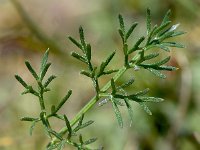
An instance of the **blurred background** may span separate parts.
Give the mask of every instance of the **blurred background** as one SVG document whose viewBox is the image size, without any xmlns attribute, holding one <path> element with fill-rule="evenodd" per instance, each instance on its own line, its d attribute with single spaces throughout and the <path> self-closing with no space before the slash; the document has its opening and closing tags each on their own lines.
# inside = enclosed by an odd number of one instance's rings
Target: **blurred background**
<svg viewBox="0 0 200 150">
<path fill-rule="evenodd" d="M 134 113 L 134 121 L 132 127 L 129 127 L 129 122 L 127 112 L 123 113 L 125 125 L 124 129 L 119 129 L 112 110 L 110 104 L 101 107 L 95 106 L 95 108 L 88 112 L 86 120 L 92 119 L 96 123 L 85 130 L 85 138 L 98 137 L 98 141 L 93 145 L 96 147 L 103 145 L 108 150 L 200 150 L 200 144 L 200 41 L 200 0 L 194 0 L 108 0 L 61 0 L 57 1 L 51 0 L 0 0 L 0 134 L 0 150 L 40 150 L 44 149 L 48 141 L 40 124 L 36 125 L 32 138 L 29 134 L 30 123 L 19 121 L 20 117 L 25 116 L 36 116 L 40 113 L 38 101 L 33 96 L 29 95 L 21 96 L 23 88 L 14 78 L 15 73 L 21 75 L 27 83 L 34 84 L 34 81 L 24 64 L 24 60 L 29 60 L 35 68 L 39 69 L 40 61 L 41 57 L 46 49 L 50 47 L 50 62 L 53 63 L 48 75 L 53 74 L 59 77 L 50 85 L 52 91 L 47 94 L 48 106 L 55 104 L 64 96 L 69 89 L 73 89 L 73 95 L 61 111 L 61 113 L 65 113 L 71 119 L 87 102 L 94 94 L 90 80 L 79 74 L 79 71 L 85 66 L 70 57 L 70 52 L 77 49 L 66 39 L 69 35 L 78 39 L 78 29 L 81 24 L 84 27 L 87 40 L 91 43 L 93 50 L 93 60 L 97 65 L 112 51 L 116 49 L 118 53 L 113 61 L 113 66 L 116 68 L 124 62 L 120 58 L 121 52 L 121 42 L 118 35 L 118 21 L 117 17 L 119 13 L 123 15 L 128 25 L 136 21 L 140 23 L 134 34 L 133 41 L 137 37 L 145 34 L 145 18 L 146 8 L 149 7 L 152 11 L 153 23 L 160 23 L 165 13 L 168 9 L 172 10 L 172 20 L 174 24 L 181 23 L 179 29 L 187 32 L 187 34 L 174 40 L 184 43 L 187 48 L 183 49 L 173 49 L 171 53 L 172 57 L 171 64 L 180 67 L 178 71 L 171 73 L 167 73 L 168 78 L 165 80 L 158 79 L 147 72 L 141 70 L 141 73 L 131 72 L 125 75 L 119 82 L 123 82 L 134 76 L 136 80 L 130 91 L 134 92 L 147 87 L 151 88 L 150 95 L 165 98 L 164 102 L 156 104 L 149 104 L 154 116 L 149 116 L 135 103 L 133 103 Z M 53 120 L 54 127 L 58 130 L 63 126 L 63 122 L 57 122 Z M 102 85 L 110 78 L 108 77 L 101 80 Z M 67 150 L 74 149 L 70 147 L 66 147 Z"/>
</svg>

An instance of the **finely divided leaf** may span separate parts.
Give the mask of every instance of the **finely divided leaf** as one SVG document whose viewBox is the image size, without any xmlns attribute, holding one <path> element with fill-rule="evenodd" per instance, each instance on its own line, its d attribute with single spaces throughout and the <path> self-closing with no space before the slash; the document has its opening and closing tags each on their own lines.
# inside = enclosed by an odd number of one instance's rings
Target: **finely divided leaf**
<svg viewBox="0 0 200 150">
<path fill-rule="evenodd" d="M 159 57 L 159 53 L 151 53 L 151 54 L 144 56 L 144 57 L 145 60 L 149 60 L 157 57 L 158 55 Z"/>
<path fill-rule="evenodd" d="M 166 22 L 157 28 L 155 29 L 154 33 L 155 35 L 167 27 L 171 22 L 172 21 L 168 21 Z"/>
<path fill-rule="evenodd" d="M 18 81 L 19 82 L 20 82 L 27 90 L 28 86 L 24 80 L 18 75 L 15 75 L 15 77 Z"/>
<path fill-rule="evenodd" d="M 158 44 L 154 46 L 158 47 L 167 52 L 170 52 L 170 48 L 167 47 L 169 46 L 167 46 L 162 43 L 163 44 Z"/>
<path fill-rule="evenodd" d="M 72 134 L 72 129 L 69 121 L 66 115 L 64 115 L 65 124 L 66 124 L 68 131 L 68 139 L 70 139 Z"/>
<path fill-rule="evenodd" d="M 114 81 L 114 79 L 112 77 L 111 82 L 112 94 L 115 94 L 116 92 L 116 87 Z"/>
<path fill-rule="evenodd" d="M 164 59 L 158 62 L 151 64 L 157 66 L 158 66 L 162 65 L 166 63 L 170 60 L 171 57 L 169 56 Z"/>
<path fill-rule="evenodd" d="M 145 69 L 148 68 L 152 68 L 158 70 L 159 70 L 159 67 L 164 64 L 168 62 L 170 60 L 170 56 L 169 56 L 164 59 L 158 62 L 157 62 L 150 64 L 138 64 L 141 66 L 145 68 Z"/>
<path fill-rule="evenodd" d="M 76 132 L 81 129 L 86 127 L 92 124 L 93 123 L 95 122 L 91 120 L 89 121 L 77 126 L 73 131 Z"/>
<path fill-rule="evenodd" d="M 36 121 L 33 121 L 30 128 L 29 132 L 32 137 L 32 133 L 34 128 L 36 124 Z"/>
<path fill-rule="evenodd" d="M 86 44 L 84 34 L 83 28 L 80 26 L 79 29 L 80 40 L 83 47 L 83 52 L 85 53 L 86 48 Z"/>
<path fill-rule="evenodd" d="M 32 75 L 37 81 L 39 78 L 37 74 L 28 61 L 25 61 L 25 64 Z"/>
<path fill-rule="evenodd" d="M 175 42 L 165 42 L 163 43 L 162 44 L 162 45 L 171 47 L 184 48 L 185 48 L 185 46 L 179 43 Z"/>
<path fill-rule="evenodd" d="M 19 120 L 24 121 L 32 121 L 30 122 L 38 120 L 38 118 L 25 117 L 23 117 Z"/>
<path fill-rule="evenodd" d="M 46 128 L 48 131 L 49 127 L 49 123 L 46 117 L 46 112 L 42 111 L 40 114 L 40 118 L 43 124 Z"/>
<path fill-rule="evenodd" d="M 179 69 L 177 67 L 169 66 L 159 66 L 158 70 L 161 70 L 174 71 Z"/>
<path fill-rule="evenodd" d="M 124 106 L 124 103 L 120 101 L 122 99 L 114 99 L 115 103 L 120 106 Z"/>
<path fill-rule="evenodd" d="M 161 25 L 162 25 L 169 21 L 169 19 L 171 15 L 171 10 L 168 10 L 164 17 L 162 22 Z"/>
<path fill-rule="evenodd" d="M 100 70 L 99 71 L 98 76 L 101 76 L 103 73 L 106 67 L 110 62 L 114 56 L 115 55 L 115 51 L 111 53 L 106 60 L 107 61 L 102 62 L 100 66 Z"/>
<path fill-rule="evenodd" d="M 163 79 L 167 78 L 165 77 L 167 76 L 161 73 L 161 72 L 151 68 L 147 68 L 147 70 L 148 70 L 155 75 Z"/>
<path fill-rule="evenodd" d="M 140 105 L 144 110 L 147 114 L 152 115 L 152 113 L 148 107 L 144 102 L 138 102 Z"/>
<path fill-rule="evenodd" d="M 82 56 L 76 52 L 72 52 L 71 55 L 72 56 L 77 59 L 87 64 L 86 58 L 83 56 Z"/>
<path fill-rule="evenodd" d="M 131 79 L 125 83 L 118 87 L 121 88 L 125 88 L 131 85 L 132 85 L 135 80 L 133 77 L 132 79 Z"/>
<path fill-rule="evenodd" d="M 45 89 L 56 77 L 57 76 L 51 75 L 46 81 L 44 84 Z"/>
<path fill-rule="evenodd" d="M 40 71 L 41 73 L 43 69 L 44 70 L 45 65 L 46 66 L 48 59 L 49 52 L 49 48 L 48 48 L 42 58 Z"/>
<path fill-rule="evenodd" d="M 147 29 L 147 34 L 148 36 L 151 31 L 151 13 L 149 8 L 148 8 L 146 13 L 147 17 L 146 15 L 147 21 L 146 19 Z"/>
<path fill-rule="evenodd" d="M 188 32 L 180 31 L 174 31 L 174 33 L 170 36 L 173 37 L 174 37 L 182 35 Z"/>
<path fill-rule="evenodd" d="M 124 35 L 121 29 L 118 30 L 118 31 L 123 42 L 124 43 L 125 42 Z"/>
<path fill-rule="evenodd" d="M 92 78 L 93 77 L 91 73 L 87 71 L 83 70 L 79 73 L 82 74 L 90 78 Z"/>
<path fill-rule="evenodd" d="M 59 111 L 59 110 L 69 98 L 71 96 L 72 92 L 72 90 L 69 90 L 67 94 L 61 101 L 57 107 L 55 111 L 55 113 Z"/>
<path fill-rule="evenodd" d="M 82 114 L 79 120 L 78 125 L 78 126 L 82 125 L 82 123 L 84 118 L 84 114 Z"/>
<path fill-rule="evenodd" d="M 130 97 L 134 97 L 146 95 L 149 91 L 151 89 L 147 88 L 143 90 L 136 93 L 132 95 L 130 95 Z"/>
<path fill-rule="evenodd" d="M 64 140 L 62 140 L 59 144 L 57 148 L 57 150 L 63 150 L 65 146 L 66 141 Z"/>
<path fill-rule="evenodd" d="M 133 48 L 128 51 L 128 54 L 130 54 L 135 51 L 139 49 L 140 44 L 144 41 L 145 37 L 144 36 L 138 39 L 138 40 L 133 47 Z"/>
<path fill-rule="evenodd" d="M 103 75 L 106 75 L 114 73 L 120 71 L 117 69 L 113 69 L 111 70 L 105 71 L 101 74 Z"/>
<path fill-rule="evenodd" d="M 124 44 L 125 42 L 125 27 L 122 15 L 119 14 L 118 18 L 119 20 L 120 25 L 120 29 L 118 31 L 123 42 Z"/>
<path fill-rule="evenodd" d="M 120 127 L 123 128 L 123 122 L 121 114 L 117 105 L 113 100 L 111 100 L 112 104 L 115 114 L 117 120 Z"/>
<path fill-rule="evenodd" d="M 47 150 L 53 150 L 57 148 L 58 148 L 59 144 L 55 143 L 56 144 L 49 143 L 47 146 Z"/>
<path fill-rule="evenodd" d="M 81 134 L 79 136 L 79 141 L 81 144 L 82 146 L 83 144 L 83 138 Z"/>
<path fill-rule="evenodd" d="M 144 102 L 157 102 L 155 103 L 160 102 L 164 101 L 164 99 L 155 97 L 137 97 L 140 99 Z"/>
<path fill-rule="evenodd" d="M 39 93 L 35 91 L 32 87 L 33 86 L 28 86 L 26 90 L 20 94 L 22 94 L 22 95 L 30 93 L 38 97 L 39 97 Z"/>
<path fill-rule="evenodd" d="M 119 14 L 118 19 L 119 19 L 120 27 L 121 30 L 124 36 L 125 33 L 125 27 L 123 18 L 121 14 Z"/>
<path fill-rule="evenodd" d="M 53 135 L 57 138 L 62 141 L 63 139 L 61 135 L 55 131 L 51 129 L 48 129 L 48 132 Z"/>
<path fill-rule="evenodd" d="M 127 108 L 128 109 L 128 113 L 131 121 L 130 126 L 132 125 L 133 121 L 133 112 L 130 102 L 129 104 L 129 100 L 125 98 L 124 100 Z"/>
<path fill-rule="evenodd" d="M 133 31 L 136 27 L 138 24 L 137 22 L 133 24 L 127 32 L 126 35 L 125 39 L 127 40 L 129 38 Z"/>
<path fill-rule="evenodd" d="M 56 109 L 55 105 L 52 105 L 51 108 L 51 113 L 54 114 Z"/>
<path fill-rule="evenodd" d="M 82 45 L 73 38 L 72 37 L 68 37 L 71 42 L 75 44 L 78 48 L 82 49 Z"/>
<path fill-rule="evenodd" d="M 93 143 L 98 139 L 96 138 L 92 138 L 88 140 L 83 143 L 83 145 L 88 145 Z"/>
<path fill-rule="evenodd" d="M 87 44 L 86 55 L 89 62 L 91 61 L 91 45 L 89 44 Z"/>
<path fill-rule="evenodd" d="M 172 37 L 172 36 L 174 32 L 175 31 L 169 31 L 165 33 L 158 38 L 160 43 L 166 39 Z"/>
<path fill-rule="evenodd" d="M 116 52 L 115 51 L 111 53 L 106 60 L 105 63 L 106 67 L 108 65 L 114 56 Z"/>
<path fill-rule="evenodd" d="M 155 30 L 159 27 L 156 25 L 154 25 L 153 29 L 151 31 L 148 35 L 146 43 L 146 45 L 151 45 L 150 42 L 152 38 L 152 35 L 153 37 Z"/>
<path fill-rule="evenodd" d="M 41 71 L 40 74 L 40 80 L 42 81 L 44 77 L 45 76 L 47 71 L 51 64 L 52 63 L 49 63 L 45 64 L 45 65 Z"/>
</svg>

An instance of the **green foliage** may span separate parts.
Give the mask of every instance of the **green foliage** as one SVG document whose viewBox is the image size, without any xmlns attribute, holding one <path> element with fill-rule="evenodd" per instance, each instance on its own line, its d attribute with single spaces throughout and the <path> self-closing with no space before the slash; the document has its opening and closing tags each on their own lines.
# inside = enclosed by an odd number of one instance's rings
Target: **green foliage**
<svg viewBox="0 0 200 150">
<path fill-rule="evenodd" d="M 38 99 L 40 104 L 41 110 L 41 112 L 38 118 L 28 117 L 23 117 L 22 116 L 21 121 L 25 121 L 32 122 L 31 124 L 30 131 L 30 135 L 32 135 L 33 130 L 36 124 L 37 123 L 41 122 L 44 127 L 44 129 L 48 136 L 51 140 L 55 137 L 57 140 L 53 143 L 55 144 L 49 144 L 47 147 L 48 150 L 52 150 L 55 149 L 60 150 L 64 149 L 65 144 L 67 143 L 75 147 L 77 147 L 77 149 L 85 149 L 89 150 L 86 145 L 88 145 L 96 141 L 96 138 L 92 138 L 89 140 L 83 142 L 85 143 L 78 143 L 76 139 L 76 141 L 71 140 L 72 136 L 76 137 L 78 133 L 77 132 L 93 123 L 93 121 L 89 121 L 85 123 L 81 123 L 83 122 L 83 117 L 81 117 L 81 118 L 77 126 L 78 127 L 73 128 L 70 123 L 70 122 L 65 114 L 64 115 L 58 114 L 58 112 L 63 106 L 72 94 L 72 90 L 69 90 L 66 95 L 59 103 L 56 107 L 54 104 L 51 108 L 51 113 L 47 114 L 44 96 L 44 93 L 50 91 L 48 87 L 48 85 L 52 82 L 55 77 L 54 75 L 51 75 L 47 80 L 43 82 L 43 80 L 49 67 L 50 67 L 50 63 L 47 63 L 48 59 L 49 50 L 47 50 L 44 55 L 42 59 L 39 75 L 36 72 L 28 61 L 25 62 L 26 65 L 28 69 L 36 81 L 38 86 L 37 90 L 32 88 L 32 86 L 28 85 L 19 75 L 15 75 L 15 78 L 23 85 L 26 90 L 21 94 L 27 94 L 29 93 L 34 95 L 39 98 Z M 62 134 L 52 129 L 49 119 L 53 117 L 65 121 L 65 124 L 68 130 L 68 134 L 67 137 L 63 137 Z"/>
<path fill-rule="evenodd" d="M 118 16 L 119 22 L 119 34 L 122 40 L 124 59 L 124 64 L 118 69 L 113 69 L 108 67 L 116 53 L 114 50 L 98 67 L 93 64 L 93 57 L 91 45 L 86 42 L 84 31 L 82 27 L 79 28 L 79 41 L 71 37 L 68 38 L 73 44 L 81 50 L 81 53 L 73 52 L 70 54 L 88 67 L 79 73 L 88 77 L 92 81 L 96 94 L 77 114 L 74 118 L 70 121 L 66 115 L 62 115 L 58 113 L 63 106 L 72 94 L 72 90 L 69 90 L 64 98 L 60 101 L 58 105 L 51 105 L 51 114 L 47 114 L 45 105 L 44 94 L 51 90 L 47 87 L 57 76 L 51 75 L 44 82 L 44 78 L 51 64 L 52 63 L 48 63 L 48 58 L 49 50 L 46 51 L 42 59 L 40 71 L 38 75 L 29 62 L 27 60 L 25 63 L 29 71 L 35 79 L 38 86 L 37 90 L 33 89 L 33 87 L 25 82 L 19 75 L 15 75 L 15 78 L 21 83 L 25 90 L 22 94 L 26 94 L 29 93 L 35 95 L 38 99 L 40 104 L 41 110 L 40 116 L 38 118 L 28 117 L 24 117 L 20 120 L 25 121 L 32 122 L 30 130 L 31 135 L 36 123 L 41 122 L 44 128 L 51 141 L 47 146 L 47 149 L 50 150 L 54 149 L 63 150 L 66 143 L 75 147 L 79 150 L 89 150 L 88 145 L 93 143 L 98 139 L 92 138 L 88 140 L 83 140 L 83 136 L 79 132 L 83 129 L 94 123 L 92 120 L 85 122 L 83 120 L 86 113 L 89 110 L 99 101 L 99 107 L 111 102 L 115 116 L 120 127 L 123 127 L 122 113 L 120 112 L 121 108 L 125 108 L 130 116 L 131 124 L 134 120 L 133 117 L 132 102 L 138 103 L 144 110 L 147 114 L 152 115 L 152 113 L 146 104 L 149 102 L 163 102 L 162 98 L 147 96 L 145 95 L 150 91 L 148 88 L 141 90 L 131 92 L 131 93 L 126 90 L 127 87 L 132 86 L 135 80 L 134 78 L 129 79 L 129 80 L 121 85 L 117 85 L 117 81 L 127 70 L 132 69 L 136 71 L 143 69 L 149 71 L 153 74 L 161 78 L 167 78 L 161 71 L 163 70 L 168 71 L 173 71 L 177 69 L 176 67 L 166 65 L 170 60 L 170 56 L 165 56 L 165 58 L 159 58 L 160 54 L 160 52 L 153 52 L 156 47 L 166 52 L 170 52 L 170 47 L 185 48 L 182 44 L 177 43 L 173 41 L 166 41 L 170 38 L 184 34 L 186 32 L 179 31 L 175 31 L 180 24 L 172 25 L 169 19 L 171 11 L 167 12 L 161 24 L 152 27 L 151 13 L 149 9 L 147 9 L 146 26 L 147 34 L 139 38 L 134 45 L 129 45 L 129 38 L 138 24 L 137 22 L 133 23 L 127 31 L 124 20 L 121 14 Z M 58 132 L 52 129 L 49 118 L 54 117 L 65 122 L 65 126 Z M 109 74 L 114 74 L 107 83 L 102 88 L 99 84 L 99 78 Z M 155 57 L 161 59 L 158 61 L 154 61 Z M 78 136 L 78 138 L 74 138 Z"/>
</svg>

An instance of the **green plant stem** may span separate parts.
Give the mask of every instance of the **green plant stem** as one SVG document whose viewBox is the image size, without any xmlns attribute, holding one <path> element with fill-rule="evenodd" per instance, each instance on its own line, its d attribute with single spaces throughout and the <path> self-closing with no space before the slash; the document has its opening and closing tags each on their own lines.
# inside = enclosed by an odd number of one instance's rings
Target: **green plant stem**
<svg viewBox="0 0 200 150">
<path fill-rule="evenodd" d="M 42 85 L 42 82 L 40 81 L 38 81 L 38 84 L 39 96 L 38 96 L 40 104 L 41 110 L 42 111 L 46 111 L 44 100 L 43 93 L 44 95 L 44 89 Z"/>
<path fill-rule="evenodd" d="M 91 109 L 95 103 L 100 99 L 96 98 L 98 97 L 96 96 L 92 98 L 79 112 L 74 118 L 71 122 L 71 124 L 70 122 L 71 126 L 74 126 L 77 122 L 81 116 Z M 113 78 L 115 82 L 117 79 L 119 79 L 120 75 L 121 77 L 127 69 L 128 68 L 124 67 L 120 69 Z M 101 91 L 105 91 L 109 89 L 111 87 L 111 83 L 109 81 L 101 90 Z M 67 128 L 64 127 L 64 128 L 60 130 L 60 134 L 62 134 L 66 133 L 67 129 Z"/>
<path fill-rule="evenodd" d="M 39 99 L 41 110 L 41 111 L 45 111 L 45 106 L 43 98 L 43 96 L 40 96 Z"/>
<path fill-rule="evenodd" d="M 99 100 L 97 96 L 94 97 L 80 110 L 71 122 L 70 125 L 73 126 L 77 123 L 81 116 L 91 109 L 96 103 Z M 114 81 L 118 80 L 125 72 L 127 69 L 126 67 L 122 67 L 115 75 L 114 78 L 113 76 Z M 105 91 L 109 89 L 111 86 L 111 82 L 108 82 L 101 90 L 101 91 Z M 60 135 L 64 135 L 68 130 L 67 127 L 63 127 L 65 128 L 62 128 L 59 132 Z M 56 138 L 55 137 L 52 141 L 52 143 L 55 142 Z"/>
<path fill-rule="evenodd" d="M 97 95 L 95 96 L 82 108 L 72 120 L 70 124 L 72 126 L 73 126 L 77 123 L 81 116 L 91 109 L 96 103 L 99 99 Z M 113 78 L 115 82 L 117 80 L 130 68 L 128 67 L 126 67 L 124 65 L 115 75 Z M 111 86 L 111 82 L 109 81 L 101 90 L 101 92 L 104 92 L 108 90 Z M 65 134 L 68 130 L 67 127 L 63 127 L 59 132 L 59 133 L 61 136 Z M 134 56 L 136 57 L 133 57 L 131 61 L 135 62 L 139 61 L 137 60 L 142 58 L 139 57 L 139 53 L 138 53 Z M 54 143 L 56 140 L 56 138 L 53 138 L 51 142 L 52 143 Z"/>
</svg>

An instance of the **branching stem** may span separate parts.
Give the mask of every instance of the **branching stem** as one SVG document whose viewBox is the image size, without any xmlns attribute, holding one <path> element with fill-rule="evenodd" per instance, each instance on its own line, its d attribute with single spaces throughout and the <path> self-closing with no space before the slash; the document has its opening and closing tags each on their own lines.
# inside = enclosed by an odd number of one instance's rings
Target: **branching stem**
<svg viewBox="0 0 200 150">
<path fill-rule="evenodd" d="M 80 110 L 72 120 L 70 124 L 72 126 L 74 126 L 78 121 L 80 117 L 91 109 L 96 103 L 99 99 L 98 97 L 100 96 L 95 95 L 97 96 L 95 96 Z M 113 76 L 114 81 L 117 81 L 129 68 L 124 66 L 115 74 L 114 78 Z M 110 81 L 99 91 L 103 92 L 107 91 L 111 86 L 111 82 Z M 64 135 L 68 130 L 67 127 L 63 127 L 59 132 L 60 135 Z M 139 61 L 137 60 L 141 58 L 137 56 L 140 54 L 136 54 L 136 58 L 135 56 L 131 61 L 135 62 Z M 56 139 L 55 137 L 52 141 L 53 144 L 56 140 Z"/>
<path fill-rule="evenodd" d="M 159 53 L 155 53 L 145 54 L 148 49 L 159 48 L 169 52 L 171 47 L 185 48 L 181 43 L 164 41 L 164 40 L 186 33 L 179 31 L 175 31 L 178 25 L 174 25 L 165 29 L 169 24 L 168 18 L 170 13 L 166 14 L 160 26 L 155 25 L 152 30 L 150 9 L 147 9 L 147 37 L 143 36 L 137 40 L 134 46 L 130 49 L 127 41 L 137 24 L 135 22 L 126 33 L 123 17 L 119 14 L 120 29 L 118 30 L 122 39 L 124 56 L 124 65 L 119 69 L 115 69 L 107 70 L 106 68 L 115 54 L 115 51 L 109 55 L 106 60 L 101 63 L 100 67 L 95 66 L 91 61 L 91 46 L 85 42 L 84 32 L 82 27 L 79 28 L 80 39 L 81 43 L 70 37 L 69 38 L 78 48 L 82 50 L 83 55 L 72 51 L 72 56 L 88 65 L 88 70 L 82 70 L 81 74 L 91 78 L 96 92 L 95 96 L 76 114 L 74 118 L 70 121 L 66 115 L 56 114 L 68 99 L 72 93 L 72 90 L 69 90 L 65 97 L 60 102 L 58 105 L 52 105 L 50 114 L 46 114 L 45 102 L 43 97 L 44 93 L 51 90 L 46 86 L 56 77 L 52 75 L 43 83 L 44 77 L 51 63 L 47 63 L 48 57 L 48 49 L 45 53 L 42 59 L 39 76 L 35 71 L 29 62 L 27 60 L 25 63 L 32 76 L 36 79 L 38 86 L 38 90 L 35 90 L 22 79 L 19 75 L 15 75 L 15 78 L 27 89 L 22 94 L 30 93 L 38 97 L 41 110 L 40 116 L 38 118 L 28 117 L 22 117 L 22 121 L 33 121 L 30 131 L 31 134 L 36 122 L 41 121 L 44 126 L 46 131 L 51 139 L 51 143 L 47 144 L 47 148 L 54 149 L 55 146 L 59 146 L 58 149 L 63 149 L 65 142 L 79 149 L 89 150 L 86 145 L 90 144 L 96 141 L 95 137 L 84 142 L 81 134 L 79 137 L 79 143 L 71 141 L 71 137 L 76 134 L 77 131 L 88 126 L 94 122 L 93 120 L 83 123 L 83 119 L 85 114 L 94 107 L 97 102 L 102 98 L 104 98 L 100 105 L 107 103 L 108 99 L 112 104 L 114 113 L 120 127 L 123 128 L 123 121 L 119 106 L 126 106 L 132 123 L 133 112 L 129 101 L 134 101 L 140 104 L 141 107 L 150 115 L 152 114 L 145 102 L 160 102 L 164 100 L 162 98 L 145 96 L 149 90 L 148 88 L 137 92 L 134 94 L 129 94 L 125 89 L 125 87 L 131 86 L 135 79 L 131 79 L 127 82 L 119 86 L 115 82 L 128 70 L 132 68 L 136 71 L 141 68 L 149 71 L 160 78 L 167 78 L 161 71 L 163 70 L 170 71 L 176 70 L 176 67 L 165 65 L 170 60 L 169 56 L 161 60 L 151 63 L 145 62 L 152 59 L 153 59 L 159 55 Z M 58 132 L 52 129 L 48 119 L 54 117 L 65 121 L 65 127 Z M 99 85 L 99 79 L 101 76 L 110 74 L 115 72 L 115 75 L 101 88 Z M 134 57 L 129 59 L 130 54 L 134 54 Z M 68 133 L 67 139 L 63 136 Z M 148 40 L 144 46 L 144 40 Z M 72 129 L 76 124 L 77 126 Z"/>
<path fill-rule="evenodd" d="M 70 124 L 72 126 L 73 126 L 77 123 L 81 116 L 91 109 L 96 103 L 99 100 L 97 96 L 94 97 L 82 108 L 72 120 Z M 113 76 L 114 81 L 118 80 L 125 72 L 127 69 L 126 67 L 122 67 L 115 75 L 114 78 Z M 100 90 L 103 91 L 107 91 L 111 86 L 111 82 L 109 82 Z M 64 135 L 68 130 L 67 127 L 63 127 L 65 128 L 62 128 L 59 132 L 60 135 Z M 56 138 L 55 137 L 52 141 L 52 143 L 55 142 Z"/>
</svg>

